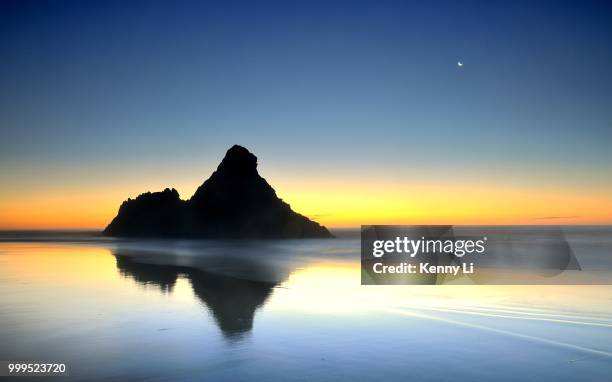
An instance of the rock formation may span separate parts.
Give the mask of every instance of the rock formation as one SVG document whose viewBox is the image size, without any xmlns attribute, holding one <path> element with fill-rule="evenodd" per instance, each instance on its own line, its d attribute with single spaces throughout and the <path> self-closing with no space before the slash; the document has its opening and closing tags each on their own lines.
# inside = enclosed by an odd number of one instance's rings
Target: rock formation
<svg viewBox="0 0 612 382">
<path fill-rule="evenodd" d="M 235 145 L 229 149 L 217 169 L 197 190 L 190 200 L 182 201 L 175 189 L 166 189 L 161 192 L 149 192 L 139 195 L 135 200 L 129 199 L 122 204 L 118 214 L 106 228 L 104 234 L 110 236 L 135 237 L 178 237 L 219 238 L 326 238 L 332 236 L 326 228 L 302 215 L 293 211 L 288 204 L 278 198 L 273 188 L 257 173 L 257 158 L 245 148 Z"/>
</svg>

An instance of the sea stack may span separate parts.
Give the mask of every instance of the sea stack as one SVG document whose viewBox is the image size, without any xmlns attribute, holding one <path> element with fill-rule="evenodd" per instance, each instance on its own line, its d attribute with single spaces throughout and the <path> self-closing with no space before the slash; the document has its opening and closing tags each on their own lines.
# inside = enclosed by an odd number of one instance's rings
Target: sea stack
<svg viewBox="0 0 612 382">
<path fill-rule="evenodd" d="M 120 206 L 118 214 L 106 228 L 103 233 L 108 236 L 129 237 L 223 238 L 265 239 L 270 238 L 328 238 L 333 236 L 325 227 L 293 211 L 290 206 L 277 196 L 275 191 L 257 171 L 257 157 L 242 146 L 235 145 L 229 149 L 217 169 L 196 191 L 190 200 L 183 201 L 176 190 L 168 188 L 161 192 L 148 192 L 140 195 L 135 199 L 129 199 Z"/>
</svg>

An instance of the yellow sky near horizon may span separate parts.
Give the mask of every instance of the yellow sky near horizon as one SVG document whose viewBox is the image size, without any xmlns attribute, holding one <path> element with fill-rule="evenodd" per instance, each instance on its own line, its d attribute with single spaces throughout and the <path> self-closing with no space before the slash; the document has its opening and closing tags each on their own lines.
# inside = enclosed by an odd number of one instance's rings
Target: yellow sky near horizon
<svg viewBox="0 0 612 382">
<path fill-rule="evenodd" d="M 494 184 L 429 182 L 423 184 L 384 181 L 370 182 L 351 181 L 285 179 L 272 182 L 279 196 L 291 205 L 294 210 L 331 228 L 358 226 L 364 224 L 612 224 L 612 197 L 595 193 L 588 193 L 578 190 L 559 190 L 525 185 L 512 187 Z M 140 181 L 129 184 L 97 186 L 94 193 L 87 187 L 44 189 L 32 189 L 21 192 L 0 192 L 0 229 L 103 229 L 115 215 L 122 201 L 129 197 L 133 198 L 141 192 L 160 190 L 165 186 Z M 177 187 L 183 199 L 189 198 L 200 182 L 190 182 Z"/>
</svg>

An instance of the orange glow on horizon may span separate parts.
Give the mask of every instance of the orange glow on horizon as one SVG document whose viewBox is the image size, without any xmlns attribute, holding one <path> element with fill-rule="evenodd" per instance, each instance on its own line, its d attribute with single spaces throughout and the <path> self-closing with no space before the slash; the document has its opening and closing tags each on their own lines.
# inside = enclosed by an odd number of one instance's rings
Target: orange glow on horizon
<svg viewBox="0 0 612 382">
<path fill-rule="evenodd" d="M 274 181 L 278 195 L 296 211 L 328 227 L 354 227 L 364 224 L 612 224 L 612 197 L 594 194 L 588 195 L 575 191 L 560 191 L 522 187 L 509 188 L 496 185 L 474 184 L 451 184 L 373 183 L 325 181 Z M 22 195 L 0 195 L 0 229 L 103 229 L 116 214 L 121 202 L 129 197 L 134 198 L 139 190 L 156 189 L 137 185 L 120 189 L 100 188 L 95 192 L 77 190 L 67 193 L 57 190 L 53 192 L 33 192 Z M 180 190 L 182 199 L 190 198 L 195 186 L 185 186 Z"/>
<path fill-rule="evenodd" d="M 293 209 L 331 227 L 347 227 L 365 224 L 509 224 L 612 224 L 612 198 L 599 195 L 587 195 L 577 192 L 558 192 L 551 190 L 522 187 L 511 188 L 503 186 L 479 184 L 427 184 L 417 185 L 410 183 L 384 183 L 370 184 L 328 182 L 323 184 L 280 183 L 279 196 L 291 195 L 291 199 L 287 198 Z"/>
</svg>

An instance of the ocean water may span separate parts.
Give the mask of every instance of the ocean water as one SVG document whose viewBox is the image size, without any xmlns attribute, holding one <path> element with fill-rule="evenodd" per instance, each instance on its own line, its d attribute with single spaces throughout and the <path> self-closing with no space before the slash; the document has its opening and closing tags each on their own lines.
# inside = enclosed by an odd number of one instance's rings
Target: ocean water
<svg viewBox="0 0 612 382">
<path fill-rule="evenodd" d="M 612 374 L 612 285 L 514 285 L 360 286 L 359 237 L 349 232 L 330 240 L 247 241 L 167 240 L 112 240 L 87 232 L 7 232 L 0 234 L 0 360 L 25 361 L 53 361 L 67 363 L 70 376 L 55 379 L 85 381 L 111 380 L 168 381 L 407 381 L 609 381 Z M 573 250 L 592 256 L 612 256 L 612 228 L 574 229 L 566 235 Z"/>
</svg>

